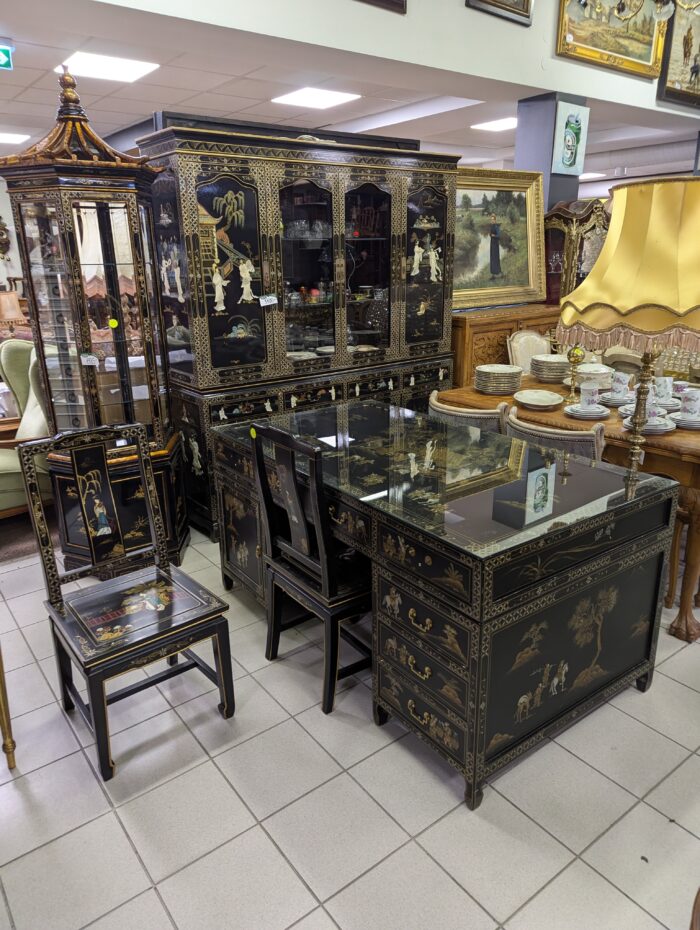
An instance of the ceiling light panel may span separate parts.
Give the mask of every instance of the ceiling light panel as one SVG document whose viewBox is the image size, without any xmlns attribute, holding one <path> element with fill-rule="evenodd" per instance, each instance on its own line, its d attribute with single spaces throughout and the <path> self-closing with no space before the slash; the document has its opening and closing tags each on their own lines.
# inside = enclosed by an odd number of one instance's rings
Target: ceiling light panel
<svg viewBox="0 0 700 930">
<path fill-rule="evenodd" d="M 76 52 L 63 62 L 73 76 L 102 79 L 128 83 L 132 83 L 159 68 L 159 64 L 84 52 Z M 62 65 L 53 69 L 57 73 L 62 73 Z"/>
<path fill-rule="evenodd" d="M 518 121 L 516 117 L 509 117 L 501 119 L 472 125 L 470 129 L 494 132 L 505 131 L 515 129 Z"/>
<path fill-rule="evenodd" d="M 359 99 L 361 95 L 321 89 L 310 87 L 305 87 L 298 90 L 271 100 L 272 103 L 317 109 L 326 109 Z"/>
<path fill-rule="evenodd" d="M 20 144 L 30 138 L 30 135 L 26 134 L 0 132 L 0 144 Z"/>
<path fill-rule="evenodd" d="M 579 181 L 586 181 L 600 179 L 606 177 L 605 173 L 595 172 L 583 172 L 579 177 Z"/>
</svg>

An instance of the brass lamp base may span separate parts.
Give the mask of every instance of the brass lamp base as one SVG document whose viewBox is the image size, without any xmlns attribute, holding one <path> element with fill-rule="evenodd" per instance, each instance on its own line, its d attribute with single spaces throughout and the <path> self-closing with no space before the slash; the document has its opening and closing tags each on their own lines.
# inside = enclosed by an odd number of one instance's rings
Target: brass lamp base
<svg viewBox="0 0 700 930">
<path fill-rule="evenodd" d="M 650 350 L 643 353 L 635 410 L 631 418 L 630 457 L 630 469 L 633 475 L 639 470 L 643 455 L 642 445 L 646 442 L 642 434 L 647 418 L 646 414 L 648 397 L 652 380 L 654 376 L 655 365 L 661 350 L 655 346 Z"/>
</svg>

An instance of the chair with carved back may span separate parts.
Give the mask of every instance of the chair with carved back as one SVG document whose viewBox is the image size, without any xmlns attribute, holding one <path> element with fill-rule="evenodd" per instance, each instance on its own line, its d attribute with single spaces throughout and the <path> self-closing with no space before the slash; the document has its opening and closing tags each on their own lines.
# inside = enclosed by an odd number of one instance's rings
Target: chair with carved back
<svg viewBox="0 0 700 930">
<path fill-rule="evenodd" d="M 229 606 L 180 570 L 169 565 L 165 527 L 157 495 L 145 426 L 134 424 L 82 430 L 21 444 L 18 448 L 34 532 L 37 539 L 48 596 L 47 607 L 55 646 L 62 704 L 67 713 L 77 708 L 95 736 L 99 768 L 105 781 L 115 773 L 111 758 L 107 706 L 196 667 L 219 688 L 219 712 L 227 719 L 235 710 L 228 626 L 224 613 Z M 84 536 L 92 564 L 60 573 L 42 502 L 36 458 L 54 455 L 70 465 L 77 498 L 76 521 L 85 531 Z M 134 494 L 134 488 L 111 477 L 108 460 L 124 446 L 136 447 L 139 463 L 141 488 L 135 493 L 143 495 L 148 532 L 123 525 L 124 496 Z M 107 695 L 106 683 L 134 669 L 138 669 L 167 658 L 165 669 Z M 108 580 L 64 595 L 62 586 L 94 573 L 113 576 Z M 211 638 L 216 668 L 203 661 L 190 647 Z M 87 685 L 87 703 L 82 697 L 72 678 L 75 665 Z"/>
<path fill-rule="evenodd" d="M 438 391 L 434 389 L 429 398 L 429 416 L 439 421 L 458 428 L 472 426 L 483 432 L 496 432 L 505 434 L 507 417 L 509 406 L 507 402 L 501 402 L 493 409 L 466 408 L 449 405 L 438 400 Z"/>
<path fill-rule="evenodd" d="M 508 337 L 507 346 L 509 362 L 522 368 L 524 373 L 529 374 L 531 370 L 531 360 L 534 355 L 547 354 L 551 352 L 551 342 L 547 336 L 532 330 L 520 330 L 513 333 Z"/>
<path fill-rule="evenodd" d="M 542 446 L 586 457 L 597 461 L 601 461 L 605 445 L 604 428 L 604 423 L 595 423 L 590 430 L 584 430 L 546 427 L 532 422 L 519 420 L 517 407 L 511 407 L 508 417 L 506 431 L 508 436 L 520 439 L 532 445 Z"/>
<path fill-rule="evenodd" d="M 324 673 L 322 709 L 325 714 L 332 712 L 337 680 L 371 667 L 371 648 L 342 624 L 358 619 L 372 609 L 370 564 L 362 554 L 341 545 L 333 536 L 323 486 L 321 449 L 274 427 L 256 423 L 251 430 L 256 478 L 261 505 L 265 542 L 264 557 L 268 616 L 267 659 L 273 660 L 277 657 L 281 632 L 306 620 L 310 613 L 324 624 Z M 339 646 L 341 637 L 363 656 L 360 660 L 339 668 Z M 307 480 L 300 480 L 299 468 Z"/>
</svg>

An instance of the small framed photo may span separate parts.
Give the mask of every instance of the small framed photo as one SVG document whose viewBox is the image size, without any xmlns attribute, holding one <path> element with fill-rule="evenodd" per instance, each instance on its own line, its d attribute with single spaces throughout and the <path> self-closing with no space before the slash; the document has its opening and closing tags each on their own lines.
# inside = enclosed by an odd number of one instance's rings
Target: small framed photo
<svg viewBox="0 0 700 930">
<path fill-rule="evenodd" d="M 534 0 L 465 0 L 466 6 L 507 19 L 525 26 L 530 26 L 532 21 L 532 11 Z"/>
<path fill-rule="evenodd" d="M 525 509 L 525 525 L 526 525 L 549 516 L 553 513 L 556 469 L 556 463 L 529 472 L 527 476 L 527 483 Z"/>
<path fill-rule="evenodd" d="M 407 0 L 359 0 L 359 2 L 363 2 L 384 9 L 401 14 L 405 14 L 407 11 Z"/>
</svg>

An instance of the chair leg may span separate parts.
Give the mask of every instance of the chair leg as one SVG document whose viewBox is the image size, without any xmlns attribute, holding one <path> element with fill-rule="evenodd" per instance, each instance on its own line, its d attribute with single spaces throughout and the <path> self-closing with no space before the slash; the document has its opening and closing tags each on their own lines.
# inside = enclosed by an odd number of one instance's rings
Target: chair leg
<svg viewBox="0 0 700 930">
<path fill-rule="evenodd" d="M 103 678 L 89 676 L 87 679 L 89 706 L 97 749 L 98 761 L 101 774 L 104 781 L 110 780 L 114 773 L 114 764 L 111 758 L 106 699 Z"/>
<path fill-rule="evenodd" d="M 274 582 L 272 573 L 268 571 L 266 585 L 268 621 L 268 629 L 266 650 L 265 655 L 268 661 L 272 661 L 277 658 L 281 633 L 283 598 L 283 593 Z"/>
<path fill-rule="evenodd" d="M 233 717 L 235 710 L 235 702 L 228 626 L 225 618 L 218 626 L 216 634 L 212 637 L 212 641 L 221 702 L 218 707 L 219 711 L 224 719 Z"/>
<path fill-rule="evenodd" d="M 15 769 L 15 752 L 16 744 L 13 738 L 3 663 L 1 650 L 0 653 L 0 733 L 2 737 L 2 749 L 6 755 L 7 765 L 10 770 Z"/>
<path fill-rule="evenodd" d="M 167 657 L 167 662 L 168 666 L 176 666 L 178 663 L 179 653 L 173 653 Z"/>
<path fill-rule="evenodd" d="M 325 621 L 324 666 L 324 675 L 322 709 L 324 714 L 330 714 L 333 709 L 338 669 L 338 659 L 340 635 L 339 622 L 328 618 Z"/>
<path fill-rule="evenodd" d="M 669 570 L 667 591 L 664 603 L 665 608 L 672 608 L 675 600 L 679 568 L 679 561 L 681 537 L 684 524 L 678 516 L 675 525 L 669 559 Z"/>
<path fill-rule="evenodd" d="M 71 661 L 69 656 L 63 645 L 56 635 L 52 625 L 52 633 L 54 644 L 56 661 L 58 673 L 62 706 L 65 712 L 69 713 L 74 710 L 74 702 L 66 685 L 73 683 L 73 670 Z"/>
</svg>

